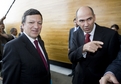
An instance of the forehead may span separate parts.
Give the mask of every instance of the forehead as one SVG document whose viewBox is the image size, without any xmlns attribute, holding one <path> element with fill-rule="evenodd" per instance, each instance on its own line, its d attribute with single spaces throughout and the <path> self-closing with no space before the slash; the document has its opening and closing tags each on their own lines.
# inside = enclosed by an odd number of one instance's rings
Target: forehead
<svg viewBox="0 0 121 84">
<path fill-rule="evenodd" d="M 28 15 L 27 17 L 26 15 L 26 20 L 33 20 L 42 21 L 42 17 L 39 15 Z"/>
<path fill-rule="evenodd" d="M 78 10 L 77 14 L 77 18 L 80 19 L 87 19 L 94 16 L 92 13 L 92 11 L 88 8 L 82 8 Z"/>
</svg>

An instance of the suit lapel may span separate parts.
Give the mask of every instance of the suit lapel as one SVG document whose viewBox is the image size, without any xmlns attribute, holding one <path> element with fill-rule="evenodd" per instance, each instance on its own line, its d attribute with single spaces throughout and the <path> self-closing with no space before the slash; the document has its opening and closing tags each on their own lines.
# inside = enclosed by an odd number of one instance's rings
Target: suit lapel
<svg viewBox="0 0 121 84">
<path fill-rule="evenodd" d="M 38 39 L 39 43 L 41 46 L 44 53 L 47 60 L 48 63 L 48 58 L 47 53 L 45 49 L 44 44 L 39 34 Z"/>
<path fill-rule="evenodd" d="M 45 66 L 42 59 L 41 58 L 39 54 L 34 46 L 26 36 L 27 35 L 23 34 L 21 36 L 23 39 L 24 44 L 25 42 L 25 47 L 31 55 L 31 56 L 35 56 L 33 57 L 37 59 L 35 60 L 38 60 L 39 63 L 40 61 L 41 65 L 42 63 L 44 67 Z M 40 36 L 38 36 L 38 40 L 42 48 L 46 58 L 48 66 L 48 68 L 50 68 L 49 64 L 49 60 L 47 55 L 46 50 L 45 50 L 43 41 L 42 41 Z"/>
<path fill-rule="evenodd" d="M 101 27 L 96 24 L 96 28 L 94 34 L 93 40 L 96 41 L 101 41 L 102 37 L 102 31 Z"/>
<path fill-rule="evenodd" d="M 102 36 L 103 32 L 102 34 L 103 31 L 101 27 L 96 24 L 96 26 L 94 34 L 93 41 L 102 41 L 101 38 L 102 40 Z M 90 55 L 93 55 L 88 58 L 90 59 L 87 59 L 88 61 L 87 65 L 89 65 L 91 61 L 92 62 L 94 60 L 94 56 L 92 56 L 96 53 L 90 53 Z"/>
<path fill-rule="evenodd" d="M 41 46 L 41 47 L 43 51 L 47 61 L 48 67 L 50 69 L 49 63 L 49 59 L 45 48 L 44 45 L 44 43 L 39 34 L 38 39 L 38 41 Z"/>
<path fill-rule="evenodd" d="M 79 41 L 76 42 L 79 42 L 82 46 L 84 44 L 85 38 L 84 34 L 82 30 L 82 29 L 78 28 L 80 29 L 77 29 L 81 31 L 78 31 L 79 40 L 78 38 Z"/>
<path fill-rule="evenodd" d="M 34 56 L 38 61 L 42 62 L 42 61 L 35 47 L 34 46 L 26 36 L 25 34 L 20 35 L 22 36 L 22 39 L 25 44 L 25 47 L 31 55 L 32 56 Z"/>
</svg>

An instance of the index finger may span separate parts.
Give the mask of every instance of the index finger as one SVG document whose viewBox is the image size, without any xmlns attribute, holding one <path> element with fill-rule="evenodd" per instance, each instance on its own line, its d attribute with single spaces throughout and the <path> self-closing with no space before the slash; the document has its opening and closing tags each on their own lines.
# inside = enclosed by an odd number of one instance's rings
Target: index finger
<svg viewBox="0 0 121 84">
<path fill-rule="evenodd" d="M 105 44 L 101 41 L 93 41 L 94 44 L 98 45 L 102 45 Z"/>
</svg>

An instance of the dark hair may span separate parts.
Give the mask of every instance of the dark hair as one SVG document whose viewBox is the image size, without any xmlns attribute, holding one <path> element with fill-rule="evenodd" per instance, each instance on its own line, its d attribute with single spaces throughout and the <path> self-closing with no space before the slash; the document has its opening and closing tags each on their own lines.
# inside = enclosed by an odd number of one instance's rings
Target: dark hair
<svg viewBox="0 0 121 84">
<path fill-rule="evenodd" d="M 114 24 L 110 27 L 112 28 L 113 27 L 118 30 L 119 28 L 120 27 L 116 24 Z"/>
<path fill-rule="evenodd" d="M 75 18 L 72 20 L 75 21 L 77 19 Z"/>
<path fill-rule="evenodd" d="M 11 33 L 15 32 L 13 31 L 17 29 L 15 28 L 11 28 L 10 33 Z"/>
<path fill-rule="evenodd" d="M 43 21 L 43 19 L 42 15 L 38 10 L 34 9 L 33 10 L 32 8 L 24 12 L 22 19 L 22 23 L 24 23 L 26 20 L 26 16 L 31 15 L 40 15 Z"/>
<path fill-rule="evenodd" d="M 95 15 L 94 12 L 92 8 L 88 6 L 88 7 L 91 11 L 93 15 Z"/>
</svg>

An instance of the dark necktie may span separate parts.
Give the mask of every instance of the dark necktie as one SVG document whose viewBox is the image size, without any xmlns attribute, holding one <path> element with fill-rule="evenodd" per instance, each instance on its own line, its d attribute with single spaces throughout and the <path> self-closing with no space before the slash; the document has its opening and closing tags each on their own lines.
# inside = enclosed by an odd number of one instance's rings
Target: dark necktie
<svg viewBox="0 0 121 84">
<path fill-rule="evenodd" d="M 85 36 L 85 43 L 91 42 L 90 41 L 90 34 L 87 33 Z"/>
<path fill-rule="evenodd" d="M 87 33 L 85 36 L 85 43 L 91 42 L 90 41 L 90 34 Z M 88 51 L 86 57 L 88 58 L 90 54 Z"/>
<path fill-rule="evenodd" d="M 34 43 L 39 54 L 47 70 L 48 70 L 48 66 L 46 61 L 38 45 L 38 41 L 36 40 L 35 39 Z"/>
</svg>

